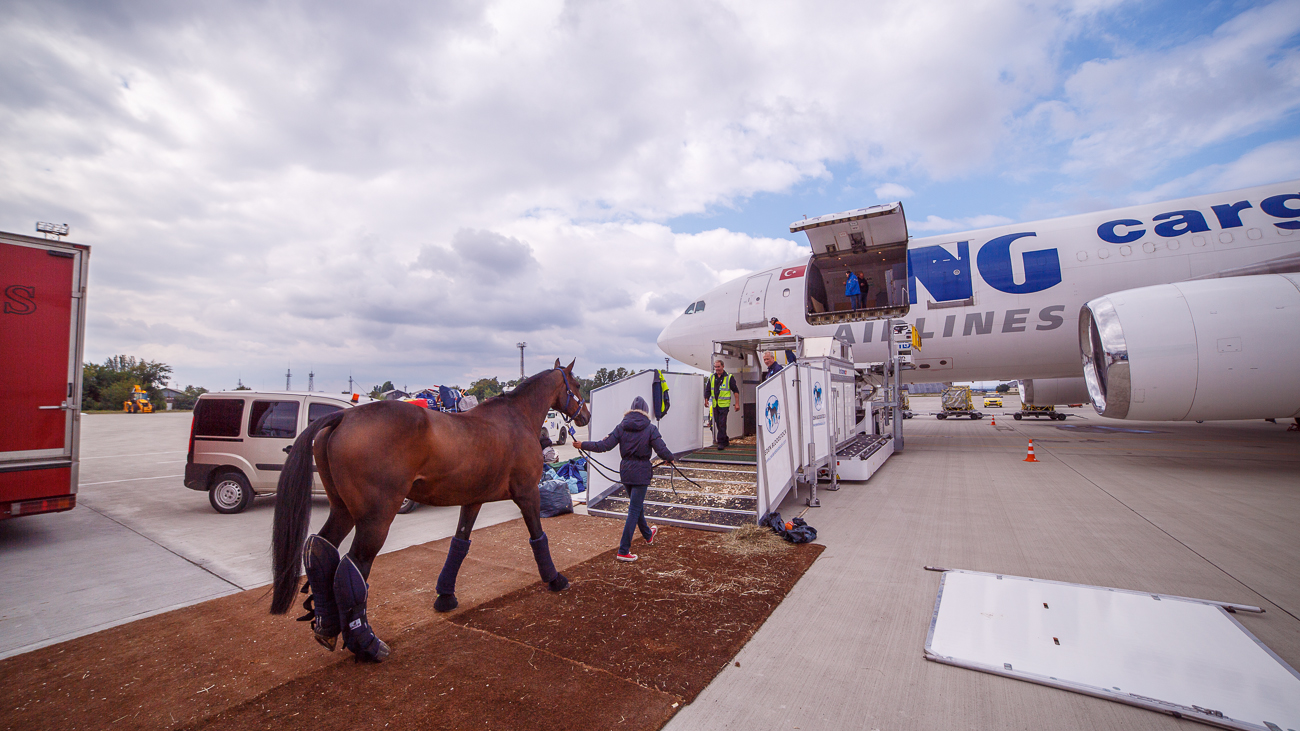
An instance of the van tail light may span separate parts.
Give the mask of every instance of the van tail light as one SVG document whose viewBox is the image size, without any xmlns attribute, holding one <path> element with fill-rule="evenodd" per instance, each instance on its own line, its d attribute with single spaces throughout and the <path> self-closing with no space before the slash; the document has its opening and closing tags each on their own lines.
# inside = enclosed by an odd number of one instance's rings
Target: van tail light
<svg viewBox="0 0 1300 731">
<path fill-rule="evenodd" d="M 198 404 L 195 404 L 195 411 L 192 419 L 187 456 L 187 464 L 192 464 L 194 460 L 195 428 L 197 420 Z"/>
</svg>

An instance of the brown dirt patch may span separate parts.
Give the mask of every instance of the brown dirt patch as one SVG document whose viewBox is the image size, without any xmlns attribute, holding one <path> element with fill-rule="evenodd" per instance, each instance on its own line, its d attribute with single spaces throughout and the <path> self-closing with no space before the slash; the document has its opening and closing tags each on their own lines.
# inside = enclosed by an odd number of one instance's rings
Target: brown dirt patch
<svg viewBox="0 0 1300 731">
<path fill-rule="evenodd" d="M 743 646 L 822 550 L 818 545 L 790 546 L 765 554 L 740 554 L 723 548 L 729 538 L 719 534 L 676 529 L 662 533 L 654 546 L 633 545 L 641 560 L 628 564 L 615 561 L 613 549 L 578 566 L 566 574 L 573 584 L 564 602 L 555 602 L 541 586 L 527 587 L 455 616 L 452 621 L 563 656 L 690 702 Z"/>
<path fill-rule="evenodd" d="M 457 587 L 462 609 L 445 616 L 432 612 L 433 586 L 447 549 L 446 539 L 380 556 L 371 575 L 371 622 L 395 652 L 382 666 L 358 665 L 344 652 L 328 653 L 314 643 L 306 624 L 267 614 L 268 589 L 256 589 L 142 620 L 0 661 L 0 729 L 94 729 L 231 728 L 323 729 L 564 728 L 659 728 L 684 701 L 690 701 L 747 641 L 820 552 L 820 546 L 798 546 L 773 555 L 737 556 L 721 548 L 722 536 L 675 529 L 662 535 L 663 546 L 637 547 L 643 559 L 631 565 L 614 562 L 613 551 L 621 525 L 617 521 L 570 515 L 545 521 L 557 565 L 573 582 L 573 588 L 554 595 L 539 584 L 521 520 L 477 530 Z"/>
</svg>

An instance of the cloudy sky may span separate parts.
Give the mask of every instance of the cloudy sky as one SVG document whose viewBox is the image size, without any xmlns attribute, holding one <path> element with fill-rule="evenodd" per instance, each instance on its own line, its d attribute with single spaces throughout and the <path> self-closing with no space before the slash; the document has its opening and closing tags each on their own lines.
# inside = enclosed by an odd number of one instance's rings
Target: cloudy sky
<svg viewBox="0 0 1300 731">
<path fill-rule="evenodd" d="M 87 360 L 123 353 L 172 363 L 179 386 L 282 388 L 287 366 L 301 389 L 311 369 L 318 389 L 343 391 L 350 373 L 366 388 L 385 379 L 412 386 L 518 374 L 518 341 L 527 341 L 529 372 L 575 356 L 584 375 L 602 367 L 663 365 L 654 338 L 694 295 L 728 279 L 797 257 L 807 244 L 787 231 L 793 220 L 903 198 L 914 235 L 1041 218 L 1300 178 L 1300 2 L 1075 1 L 635 2 L 225 2 L 9 2 L 0 15 L 0 229 L 31 234 L 36 220 L 70 224 L 74 241 L 92 245 Z"/>
</svg>

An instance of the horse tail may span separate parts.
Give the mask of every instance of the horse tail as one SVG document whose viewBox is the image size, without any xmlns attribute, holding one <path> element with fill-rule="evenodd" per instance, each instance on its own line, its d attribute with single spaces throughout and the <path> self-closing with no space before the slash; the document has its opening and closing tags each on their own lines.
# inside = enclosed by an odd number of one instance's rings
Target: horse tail
<svg viewBox="0 0 1300 731">
<path fill-rule="evenodd" d="M 340 422 L 348 411 L 342 410 L 318 419 L 310 424 L 294 442 L 279 478 L 272 533 L 273 581 L 274 592 L 270 610 L 272 614 L 284 614 L 291 608 L 297 594 L 302 558 L 302 547 L 306 539 L 311 510 L 312 444 L 317 433 Z"/>
</svg>

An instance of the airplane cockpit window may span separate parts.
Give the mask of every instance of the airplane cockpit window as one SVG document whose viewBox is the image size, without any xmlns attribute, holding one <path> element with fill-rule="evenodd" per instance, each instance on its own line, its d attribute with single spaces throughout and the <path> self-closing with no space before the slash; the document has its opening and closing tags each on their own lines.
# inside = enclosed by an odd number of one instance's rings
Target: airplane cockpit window
<svg viewBox="0 0 1300 731">
<path fill-rule="evenodd" d="M 806 270 L 806 319 L 811 324 L 823 324 L 902 316 L 909 310 L 907 259 L 907 233 L 901 202 L 824 216 L 792 224 L 790 232 L 805 231 L 814 250 Z"/>
<path fill-rule="evenodd" d="M 701 312 L 705 310 L 705 302 L 701 300 L 695 303 L 695 312 Z"/>
<path fill-rule="evenodd" d="M 696 304 L 692 303 L 685 309 L 684 315 L 692 314 L 695 310 Z"/>
</svg>

